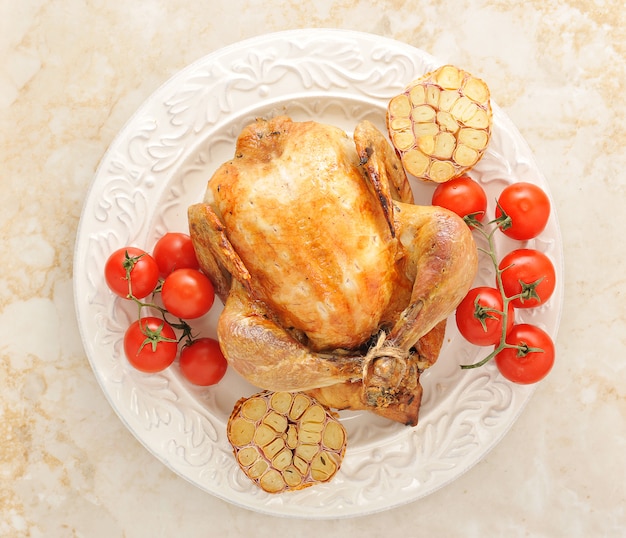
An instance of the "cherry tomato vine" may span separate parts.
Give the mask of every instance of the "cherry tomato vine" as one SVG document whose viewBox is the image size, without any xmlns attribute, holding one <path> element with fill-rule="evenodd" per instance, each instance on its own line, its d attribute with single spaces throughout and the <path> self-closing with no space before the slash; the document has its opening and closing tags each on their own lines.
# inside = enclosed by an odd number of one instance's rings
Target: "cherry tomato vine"
<svg viewBox="0 0 626 538">
<path fill-rule="evenodd" d="M 494 349 L 478 362 L 460 365 L 462 369 L 472 369 L 480 367 L 494 359 L 503 376 L 517 383 L 534 383 L 547 375 L 554 361 L 554 345 L 549 335 L 538 326 L 514 322 L 515 310 L 533 308 L 545 303 L 551 296 L 555 287 L 555 272 L 551 260 L 536 249 L 522 248 L 514 250 L 498 260 L 495 247 L 495 235 L 501 233 L 515 240 L 524 241 L 535 238 L 545 229 L 550 213 L 549 199 L 542 189 L 532 183 L 518 182 L 505 187 L 496 201 L 495 218 L 485 224 L 486 196 L 480 184 L 465 174 L 449 184 L 439 184 L 433 195 L 433 204 L 447 208 L 462 217 L 468 226 L 486 241 L 488 247 L 478 249 L 488 257 L 495 270 L 495 289 L 487 286 L 472 288 L 461 302 L 456 312 L 457 327 L 465 339 L 476 345 L 494 345 Z M 499 335 L 491 334 L 499 328 Z"/>
<path fill-rule="evenodd" d="M 195 336 L 192 327 L 186 320 L 199 318 L 209 312 L 214 302 L 215 294 L 212 283 L 199 268 L 190 237 L 181 233 L 167 233 L 156 242 L 153 255 L 136 247 L 126 247 L 118 250 L 109 256 L 105 265 L 105 279 L 110 289 L 118 296 L 133 302 L 137 307 L 137 319 L 127 329 L 124 336 L 124 352 L 130 364 L 139 370 L 148 373 L 153 373 L 163 370 L 173 363 L 180 349 L 180 370 L 184 377 L 193 384 L 205 386 L 217 383 L 225 374 L 227 363 L 215 339 Z M 149 314 L 143 315 L 147 309 Z"/>
<path fill-rule="evenodd" d="M 478 222 L 471 216 L 464 220 L 471 225 L 486 239 L 489 247 L 485 249 L 479 247 L 479 250 L 488 256 L 492 263 L 495 269 L 495 274 L 496 286 L 502 297 L 503 309 L 500 311 L 494 309 L 492 313 L 497 313 L 501 318 L 501 331 L 499 344 L 497 344 L 492 352 L 478 362 L 471 364 L 460 365 L 462 369 L 470 369 L 480 367 L 487 363 L 499 354 L 503 350 L 509 348 L 516 349 L 520 356 L 525 356 L 532 352 L 538 353 L 545 351 L 542 349 L 529 347 L 525 345 L 516 345 L 508 344 L 506 340 L 509 317 L 511 313 L 508 307 L 511 302 L 517 299 L 521 299 L 532 293 L 528 290 L 534 290 L 535 286 L 530 286 L 523 292 L 519 294 L 508 297 L 504 289 L 502 274 L 510 267 L 501 268 L 495 252 L 494 235 L 496 231 L 498 231 L 503 219 L 496 219 L 489 224 L 496 224 L 490 231 L 486 231 L 480 222 Z"/>
</svg>

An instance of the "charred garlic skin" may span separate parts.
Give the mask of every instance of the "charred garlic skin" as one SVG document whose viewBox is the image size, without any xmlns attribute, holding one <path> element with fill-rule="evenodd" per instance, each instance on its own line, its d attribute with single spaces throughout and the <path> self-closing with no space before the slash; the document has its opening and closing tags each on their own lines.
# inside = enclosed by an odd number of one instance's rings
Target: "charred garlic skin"
<svg viewBox="0 0 626 538">
<path fill-rule="evenodd" d="M 233 448 L 237 462 L 245 474 L 257 485 L 269 494 L 306 488 L 315 484 L 331 480 L 338 472 L 345 453 L 347 441 L 346 431 L 335 415 L 313 398 L 303 393 L 263 391 L 237 402 L 229 419 L 227 429 L 228 438 Z"/>
<path fill-rule="evenodd" d="M 489 143 L 492 127 L 492 113 L 489 88 L 484 81 L 452 65 L 445 65 L 410 83 L 404 91 L 391 99 L 387 109 L 387 126 L 392 143 L 398 153 L 407 172 L 419 179 L 439 183 L 445 182 L 471 169 L 482 157 Z"/>
</svg>

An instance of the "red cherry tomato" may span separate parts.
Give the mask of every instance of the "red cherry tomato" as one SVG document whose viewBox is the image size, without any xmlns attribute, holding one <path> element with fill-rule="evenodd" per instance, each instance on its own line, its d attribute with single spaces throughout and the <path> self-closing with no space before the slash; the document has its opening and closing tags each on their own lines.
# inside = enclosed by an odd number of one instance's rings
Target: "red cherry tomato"
<svg viewBox="0 0 626 538">
<path fill-rule="evenodd" d="M 113 292 L 121 297 L 126 298 L 131 294 L 138 299 L 142 299 L 154 291 L 159 279 L 159 268 L 153 257 L 141 249 L 133 247 L 126 247 L 115 251 L 109 257 L 105 265 L 105 279 L 109 287 Z"/>
<path fill-rule="evenodd" d="M 500 343 L 502 338 L 502 320 L 503 304 L 502 295 L 497 289 L 483 286 L 471 289 L 458 306 L 455 315 L 457 327 L 462 336 L 471 343 L 480 346 L 496 345 Z M 514 312 L 512 305 L 509 301 L 507 312 L 507 328 L 506 333 L 508 333 L 513 324 Z"/>
<path fill-rule="evenodd" d="M 184 268 L 176 270 L 166 277 L 162 285 L 161 294 L 164 307 L 173 315 L 183 319 L 195 319 L 207 313 L 212 307 L 215 296 L 214 288 L 208 277 L 199 271 L 194 269 Z"/>
<path fill-rule="evenodd" d="M 162 236 L 157 242 L 153 250 L 153 256 L 157 263 L 162 276 L 166 276 L 177 269 L 184 268 L 199 269 L 199 266 L 194 247 L 190 236 L 186 234 L 177 232 L 169 232 Z"/>
<path fill-rule="evenodd" d="M 546 193 L 539 186 L 526 182 L 520 182 L 509 185 L 503 190 L 498 199 L 495 214 L 496 219 L 507 217 L 500 226 L 501 231 L 506 235 L 517 240 L 528 240 L 534 238 L 544 230 L 550 215 L 550 202 Z"/>
<path fill-rule="evenodd" d="M 169 366 L 174 360 L 177 354 L 178 344 L 175 333 L 171 326 L 162 319 L 148 316 L 137 320 L 128 327 L 123 340 L 125 354 L 131 365 L 142 372 L 153 373 L 161 371 Z"/>
<path fill-rule="evenodd" d="M 463 175 L 438 185 L 433 194 L 432 199 L 432 204 L 451 210 L 462 218 L 472 218 L 479 222 L 482 221 L 485 215 L 487 206 L 487 198 L 484 190 L 478 183 L 467 175 Z"/>
<path fill-rule="evenodd" d="M 556 283 L 555 269 L 551 261 L 545 254 L 533 249 L 517 249 L 504 256 L 499 264 L 499 268 L 502 272 L 502 281 L 504 290 L 507 297 L 520 296 L 510 301 L 515 308 L 532 308 L 545 303 L 553 294 Z"/>
<path fill-rule="evenodd" d="M 495 362 L 502 375 L 509 380 L 521 384 L 531 384 L 543 379 L 553 367 L 555 356 L 555 347 L 551 338 L 544 330 L 529 324 L 521 324 L 513 326 L 505 342 L 509 344 L 520 348 L 505 348 L 495 356 Z"/>
<path fill-rule="evenodd" d="M 228 364 L 223 354 L 217 341 L 211 338 L 200 338 L 189 345 L 185 346 L 181 352 L 179 360 L 179 366 L 184 377 L 193 384 L 201 386 L 208 386 L 216 384 L 222 379 L 226 372 Z"/>
</svg>

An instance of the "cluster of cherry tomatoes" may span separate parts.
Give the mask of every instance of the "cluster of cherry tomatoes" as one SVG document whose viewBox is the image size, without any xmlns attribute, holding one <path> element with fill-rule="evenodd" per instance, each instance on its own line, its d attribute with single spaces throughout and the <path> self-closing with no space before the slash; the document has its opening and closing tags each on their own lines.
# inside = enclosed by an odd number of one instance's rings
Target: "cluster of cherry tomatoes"
<svg viewBox="0 0 626 538">
<path fill-rule="evenodd" d="M 177 356 L 181 374 L 194 385 L 209 386 L 219 382 L 226 373 L 227 363 L 216 340 L 208 337 L 194 338 L 188 321 L 200 318 L 209 312 L 215 300 L 215 293 L 212 283 L 200 269 L 191 239 L 187 234 L 171 232 L 161 237 L 155 245 L 151 254 L 139 248 L 130 246 L 117 250 L 110 255 L 105 265 L 105 280 L 112 292 L 124 299 L 134 301 L 138 307 L 138 317 L 125 332 L 123 344 L 125 354 L 130 364 L 142 372 L 151 373 L 162 371 L 173 363 Z"/>
<path fill-rule="evenodd" d="M 548 196 L 539 186 L 525 182 L 514 183 L 504 188 L 497 199 L 494 219 L 488 223 L 491 227 L 483 225 L 487 207 L 487 197 L 481 185 L 467 175 L 439 185 L 433 193 L 432 203 L 450 210 L 463 217 L 467 224 L 485 237 L 489 246 L 485 251 L 493 263 L 495 270 L 493 285 L 474 287 L 457 307 L 455 318 L 460 333 L 470 343 L 480 346 L 494 346 L 493 351 L 478 363 L 461 367 L 470 368 L 481 366 L 493 358 L 503 377 L 520 384 L 534 383 L 544 378 L 553 367 L 555 352 L 554 342 L 547 333 L 535 325 L 515 322 L 515 310 L 535 308 L 547 302 L 553 294 L 556 283 L 555 269 L 549 258 L 540 251 L 530 248 L 518 248 L 508 253 L 500 261 L 496 257 L 494 246 L 494 234 L 502 233 L 515 240 L 526 241 L 535 238 L 545 229 L 551 210 Z"/>
</svg>

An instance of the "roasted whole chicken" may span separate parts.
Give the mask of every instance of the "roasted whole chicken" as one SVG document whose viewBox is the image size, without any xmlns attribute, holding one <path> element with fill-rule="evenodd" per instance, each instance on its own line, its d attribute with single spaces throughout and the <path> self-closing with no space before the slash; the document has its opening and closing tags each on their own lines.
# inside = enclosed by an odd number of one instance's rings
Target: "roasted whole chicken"
<svg viewBox="0 0 626 538">
<path fill-rule="evenodd" d="M 231 366 L 253 384 L 265 390 L 306 392 L 326 406 L 337 409 L 368 410 L 404 424 L 416 425 L 422 391 L 418 376 L 437 360 L 443 340 L 446 320 L 469 289 L 477 268 L 477 252 L 470 230 L 461 218 L 439 207 L 414 205 L 410 184 L 398 155 L 381 132 L 369 121 L 358 123 L 352 138 L 336 127 L 310 121 L 297 123 L 284 115 L 267 120 L 259 120 L 244 128 L 238 137 L 234 158 L 220 166 L 209 181 L 204 201 L 188 208 L 190 231 L 202 269 L 211 279 L 225 306 L 218 323 L 218 336 L 223 351 Z"/>
</svg>

